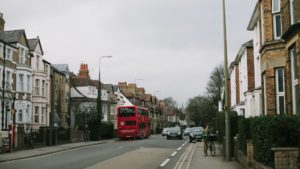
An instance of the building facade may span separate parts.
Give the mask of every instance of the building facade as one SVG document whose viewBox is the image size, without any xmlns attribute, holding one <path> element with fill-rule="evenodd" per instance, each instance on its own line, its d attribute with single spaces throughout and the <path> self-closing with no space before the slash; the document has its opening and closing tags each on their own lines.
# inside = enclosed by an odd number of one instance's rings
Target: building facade
<svg viewBox="0 0 300 169">
<path fill-rule="evenodd" d="M 33 39 L 29 39 L 30 53 L 31 57 L 32 77 L 32 114 L 32 124 L 33 128 L 37 129 L 41 126 L 50 126 L 50 86 L 51 86 L 50 81 L 50 72 L 51 64 L 45 60 L 42 58 L 44 58 L 44 54 L 41 43 L 39 38 L 35 38 Z"/>
</svg>

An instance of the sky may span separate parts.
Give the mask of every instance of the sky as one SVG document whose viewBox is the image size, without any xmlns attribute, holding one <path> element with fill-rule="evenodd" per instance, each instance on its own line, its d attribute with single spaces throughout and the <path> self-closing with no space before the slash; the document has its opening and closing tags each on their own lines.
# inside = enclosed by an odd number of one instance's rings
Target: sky
<svg viewBox="0 0 300 169">
<path fill-rule="evenodd" d="M 44 52 L 44 59 L 53 64 L 68 64 L 71 71 L 77 74 L 82 63 L 88 64 L 91 78 L 98 79 L 99 65 L 101 74 L 101 82 L 106 83 L 116 84 L 119 82 L 136 83 L 138 87 L 144 87 L 146 92 L 154 95 L 161 99 L 168 97 L 174 98 L 179 105 L 187 103 L 188 99 L 198 95 L 204 95 L 210 74 L 216 66 L 224 62 L 222 10 L 222 0 L 28 0 L 24 1 L 16 0 L 0 0 L 0 12 L 4 14 L 5 24 L 5 30 L 25 29 L 27 38 L 40 38 Z M 256 0 L 226 0 L 226 8 L 228 51 L 228 65 L 233 61 L 241 45 L 252 38 L 252 33 L 246 30 L 255 6 Z M 100 56 L 113 56 L 109 58 L 103 58 L 99 64 Z"/>
</svg>

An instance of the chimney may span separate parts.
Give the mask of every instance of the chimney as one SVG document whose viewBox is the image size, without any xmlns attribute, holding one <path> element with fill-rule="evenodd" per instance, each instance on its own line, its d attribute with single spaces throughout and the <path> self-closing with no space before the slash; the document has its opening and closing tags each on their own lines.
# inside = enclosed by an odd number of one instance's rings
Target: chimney
<svg viewBox="0 0 300 169">
<path fill-rule="evenodd" d="M 4 14 L 0 13 L 0 32 L 3 32 L 4 30 L 5 21 L 3 17 L 3 15 Z"/>
<path fill-rule="evenodd" d="M 88 65 L 86 64 L 82 64 L 81 63 L 79 72 L 78 76 L 81 78 L 90 78 L 89 75 Z"/>
</svg>

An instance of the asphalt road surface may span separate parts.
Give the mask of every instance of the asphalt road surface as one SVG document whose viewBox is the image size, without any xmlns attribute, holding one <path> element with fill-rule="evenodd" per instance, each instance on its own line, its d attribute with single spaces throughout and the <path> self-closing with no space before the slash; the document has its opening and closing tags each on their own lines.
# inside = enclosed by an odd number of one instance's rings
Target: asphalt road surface
<svg viewBox="0 0 300 169">
<path fill-rule="evenodd" d="M 175 167 L 178 160 L 188 146 L 187 139 L 179 140 L 168 140 L 164 137 L 160 135 L 152 135 L 149 139 L 139 140 L 115 140 L 102 144 L 70 150 L 58 153 L 26 159 L 0 163 L 0 169 L 119 169 L 117 168 L 124 169 L 170 169 Z"/>
</svg>

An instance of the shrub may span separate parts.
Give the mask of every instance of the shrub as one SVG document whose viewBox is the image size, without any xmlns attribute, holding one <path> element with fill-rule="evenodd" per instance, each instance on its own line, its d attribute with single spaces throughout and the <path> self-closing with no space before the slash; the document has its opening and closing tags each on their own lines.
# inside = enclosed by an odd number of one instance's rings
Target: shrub
<svg viewBox="0 0 300 169">
<path fill-rule="evenodd" d="M 239 142 L 239 149 L 245 154 L 247 154 L 247 140 L 250 140 L 251 138 L 250 125 L 251 119 L 249 118 L 240 117 L 238 121 L 238 126 Z"/>
<path fill-rule="evenodd" d="M 89 125 L 90 133 L 90 138 L 91 140 L 108 139 L 113 137 L 114 135 L 114 125 L 112 123 L 104 122 L 99 123 L 101 124 L 97 123 L 99 124 L 91 123 L 93 124 Z"/>
<path fill-rule="evenodd" d="M 300 121 L 298 116 L 282 115 L 277 115 L 273 116 L 256 117 L 251 119 L 251 135 L 253 140 L 254 148 L 254 158 L 258 161 L 263 163 L 267 165 L 274 166 L 274 156 L 271 148 L 276 147 L 285 147 L 298 146 L 298 141 L 300 137 L 299 131 L 300 127 Z"/>
<path fill-rule="evenodd" d="M 238 123 L 238 117 L 237 112 L 233 111 L 231 111 L 229 112 L 230 130 L 230 138 L 231 146 L 230 144 L 231 150 L 230 154 L 232 155 L 234 154 L 233 150 L 234 144 L 234 137 L 238 132 L 238 126 L 237 121 Z M 223 138 L 224 138 L 226 133 L 225 132 L 225 113 L 223 112 L 219 112 L 218 114 L 217 112 L 216 127 L 216 128 L 219 132 L 219 136 L 218 140 L 221 144 L 223 142 Z"/>
</svg>

